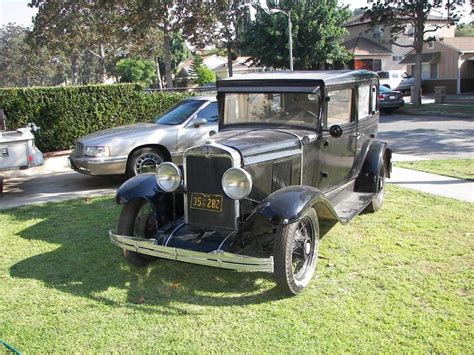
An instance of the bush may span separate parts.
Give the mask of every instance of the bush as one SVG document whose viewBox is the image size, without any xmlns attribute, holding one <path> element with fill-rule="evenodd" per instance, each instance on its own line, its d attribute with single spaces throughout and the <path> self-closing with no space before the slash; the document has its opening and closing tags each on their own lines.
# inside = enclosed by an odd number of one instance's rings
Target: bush
<svg viewBox="0 0 474 355">
<path fill-rule="evenodd" d="M 148 122 L 165 110 L 188 95 L 179 93 L 145 93 L 143 86 L 136 84 L 119 84 L 113 85 L 76 86 L 49 88 L 12 88 L 0 89 L 0 108 L 4 108 L 7 119 L 7 126 L 9 130 L 25 126 L 29 122 L 35 122 L 41 129 L 36 141 L 37 145 L 43 152 L 70 149 L 74 147 L 76 139 L 83 135 L 104 129 L 139 122 Z"/>
<path fill-rule="evenodd" d="M 216 74 L 210 69 L 205 66 L 203 66 L 197 70 L 197 78 L 198 84 L 202 86 L 206 84 L 215 83 L 216 81 Z"/>
</svg>

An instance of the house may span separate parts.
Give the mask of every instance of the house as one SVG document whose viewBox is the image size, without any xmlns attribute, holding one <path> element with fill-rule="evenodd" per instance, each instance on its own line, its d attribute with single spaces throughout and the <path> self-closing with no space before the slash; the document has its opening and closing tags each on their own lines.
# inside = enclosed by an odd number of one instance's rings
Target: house
<svg viewBox="0 0 474 355">
<path fill-rule="evenodd" d="M 259 72 L 265 69 L 257 66 L 253 60 L 249 57 L 239 57 L 233 61 L 232 68 L 234 76 L 250 73 Z M 219 79 L 223 79 L 228 77 L 228 63 L 226 62 L 217 67 L 213 69 Z"/>
<path fill-rule="evenodd" d="M 345 38 L 343 44 L 348 50 L 354 54 L 353 62 L 348 66 L 353 69 L 366 69 L 375 71 L 388 70 L 406 70 L 406 64 L 401 63 L 402 59 L 410 50 L 410 48 L 400 47 L 390 43 L 390 28 L 380 26 L 370 29 L 371 20 L 360 14 L 351 18 L 344 26 L 349 33 Z M 445 26 L 438 29 L 434 32 L 430 32 L 429 35 L 438 37 L 449 38 L 454 37 L 455 30 L 455 26 L 447 26 L 448 23 L 446 19 L 435 16 L 429 16 L 427 24 L 427 29 L 434 29 L 436 25 Z M 404 45 L 413 43 L 413 25 L 407 24 L 405 31 L 398 38 L 397 43 Z"/>
<path fill-rule="evenodd" d="M 474 91 L 474 37 L 450 37 L 442 38 L 438 41 L 424 44 L 422 58 L 422 69 L 423 91 L 424 93 L 434 92 L 434 86 L 445 86 L 447 89 L 447 93 L 455 93 L 470 92 Z M 407 72 L 411 74 L 414 72 L 414 51 L 410 51 L 399 64 L 408 66 Z"/>
</svg>

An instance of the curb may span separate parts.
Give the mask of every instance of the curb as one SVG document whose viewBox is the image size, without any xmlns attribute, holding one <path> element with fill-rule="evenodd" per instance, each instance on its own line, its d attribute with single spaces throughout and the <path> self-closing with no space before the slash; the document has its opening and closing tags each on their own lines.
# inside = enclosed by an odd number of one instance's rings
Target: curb
<svg viewBox="0 0 474 355">
<path fill-rule="evenodd" d="M 435 116 L 451 118 L 463 118 L 461 119 L 467 118 L 474 119 L 474 112 L 472 115 L 468 114 L 458 113 L 448 113 L 436 111 L 426 111 L 416 112 L 408 111 L 402 108 L 396 111 L 396 113 L 405 115 L 416 116 Z"/>
</svg>

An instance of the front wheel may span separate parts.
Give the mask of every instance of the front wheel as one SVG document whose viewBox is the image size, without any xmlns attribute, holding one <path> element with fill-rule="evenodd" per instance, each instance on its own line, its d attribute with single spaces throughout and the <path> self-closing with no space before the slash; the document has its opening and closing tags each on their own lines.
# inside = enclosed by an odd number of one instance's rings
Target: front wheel
<svg viewBox="0 0 474 355">
<path fill-rule="evenodd" d="M 125 203 L 119 218 L 117 230 L 119 235 L 122 235 L 146 239 L 150 239 L 154 237 L 157 230 L 160 226 L 164 224 L 164 221 L 157 221 L 150 204 L 145 199 L 136 199 Z M 148 265 L 154 258 L 150 256 L 123 249 L 125 259 L 132 264 L 141 267 Z"/>
<path fill-rule="evenodd" d="M 274 274 L 278 287 L 284 292 L 290 295 L 295 295 L 299 293 L 307 287 L 313 275 L 316 265 L 319 246 L 319 227 L 317 215 L 314 209 L 310 208 L 299 221 L 279 228 L 275 237 L 274 250 Z"/>
</svg>

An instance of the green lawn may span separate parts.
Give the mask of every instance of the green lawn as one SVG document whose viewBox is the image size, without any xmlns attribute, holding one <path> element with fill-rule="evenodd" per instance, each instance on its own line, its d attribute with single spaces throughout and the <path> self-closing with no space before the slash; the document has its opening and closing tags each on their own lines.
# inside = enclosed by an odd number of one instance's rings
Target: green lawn
<svg viewBox="0 0 474 355">
<path fill-rule="evenodd" d="M 108 243 L 107 230 L 114 228 L 119 210 L 111 198 L 72 201 L 0 212 L 2 255 L 0 263 L 0 338 L 23 352 L 219 352 L 407 352 L 474 353 L 473 292 L 474 205 L 388 186 L 385 206 L 380 213 L 360 215 L 348 226 L 325 227 L 317 273 L 309 288 L 298 297 L 286 298 L 276 291 L 270 275 L 233 272 L 162 260 L 145 269 L 132 268 L 122 259 L 120 250 Z"/>
<path fill-rule="evenodd" d="M 474 159 L 447 159 L 445 160 L 432 160 L 410 161 L 412 162 L 404 161 L 396 162 L 395 165 L 399 167 L 417 170 L 442 175 L 449 176 L 462 179 L 469 179 L 474 180 Z"/>
<path fill-rule="evenodd" d="M 464 116 L 474 118 L 474 105 L 454 104 L 439 104 L 431 103 L 429 104 L 424 104 L 419 106 L 415 106 L 410 104 L 407 104 L 399 111 L 411 114 L 426 113 L 435 115 L 439 114 L 443 115 L 456 114 L 466 115 Z"/>
</svg>

